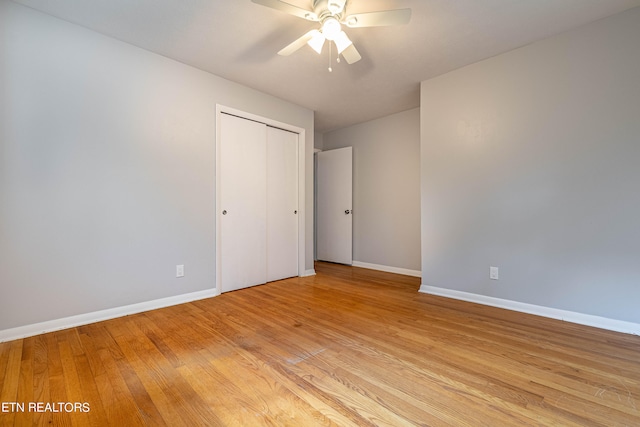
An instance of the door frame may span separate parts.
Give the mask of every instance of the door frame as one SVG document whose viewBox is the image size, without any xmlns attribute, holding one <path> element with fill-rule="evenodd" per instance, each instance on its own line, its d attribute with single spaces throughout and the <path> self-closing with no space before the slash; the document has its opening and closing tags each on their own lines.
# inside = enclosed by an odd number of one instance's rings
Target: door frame
<svg viewBox="0 0 640 427">
<path fill-rule="evenodd" d="M 306 250 L 305 237 L 305 219 L 306 215 L 305 182 L 306 178 L 305 171 L 305 158 L 306 132 L 303 128 L 219 104 L 216 104 L 216 129 L 215 152 L 215 204 L 214 208 L 215 216 L 215 295 L 220 295 L 221 291 L 221 238 L 220 234 L 222 215 L 218 208 L 221 204 L 221 187 L 220 166 L 221 158 L 220 154 L 221 146 L 221 114 L 227 114 L 258 122 L 298 134 L 298 259 L 298 276 L 305 276 L 305 266 Z"/>
</svg>

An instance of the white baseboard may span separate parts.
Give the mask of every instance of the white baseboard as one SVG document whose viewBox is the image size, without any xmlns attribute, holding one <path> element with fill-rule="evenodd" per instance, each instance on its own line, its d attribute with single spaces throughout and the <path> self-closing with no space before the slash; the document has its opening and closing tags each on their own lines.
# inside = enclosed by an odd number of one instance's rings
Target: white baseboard
<svg viewBox="0 0 640 427">
<path fill-rule="evenodd" d="M 309 270 L 305 270 L 305 272 L 299 277 L 305 277 L 312 276 L 316 275 L 315 269 L 307 269 Z"/>
<path fill-rule="evenodd" d="M 570 311 L 552 308 L 487 296 L 454 290 L 425 285 L 423 284 L 420 288 L 419 292 L 441 296 L 511 310 L 569 322 L 613 331 L 636 335 L 640 335 L 640 324 Z"/>
<path fill-rule="evenodd" d="M 357 261 L 353 261 L 351 266 L 357 267 L 387 272 L 416 277 L 421 277 L 421 271 L 395 267 L 381 265 L 368 263 Z"/>
<path fill-rule="evenodd" d="M 216 289 L 201 291 L 185 294 L 119 307 L 78 315 L 18 327 L 4 330 L 0 330 L 0 342 L 15 340 L 41 334 L 88 324 L 165 307 L 171 306 L 216 296 Z"/>
</svg>

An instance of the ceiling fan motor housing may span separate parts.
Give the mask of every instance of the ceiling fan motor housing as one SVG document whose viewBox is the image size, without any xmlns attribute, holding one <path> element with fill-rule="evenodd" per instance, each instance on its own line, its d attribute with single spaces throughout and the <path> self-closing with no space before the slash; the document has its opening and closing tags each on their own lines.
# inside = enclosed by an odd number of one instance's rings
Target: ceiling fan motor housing
<svg viewBox="0 0 640 427">
<path fill-rule="evenodd" d="M 322 22 L 329 17 L 334 17 L 340 21 L 343 19 L 347 4 L 349 0 L 314 0 L 313 5 L 313 9 L 317 16 L 320 22 Z"/>
</svg>

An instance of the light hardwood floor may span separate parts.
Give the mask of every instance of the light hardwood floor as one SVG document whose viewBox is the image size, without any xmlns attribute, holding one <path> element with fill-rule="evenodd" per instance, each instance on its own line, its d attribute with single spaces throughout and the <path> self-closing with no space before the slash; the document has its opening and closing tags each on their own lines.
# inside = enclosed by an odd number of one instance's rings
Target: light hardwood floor
<svg viewBox="0 0 640 427">
<path fill-rule="evenodd" d="M 0 344 L 0 402 L 87 402 L 90 412 L 26 412 L 0 412 L 0 425 L 192 426 L 313 425 L 364 426 L 382 425 L 475 426 L 640 426 L 640 338 L 547 319 L 418 293 L 420 279 L 318 262 L 316 277 L 290 279 L 230 293 L 209 299 Z"/>
</svg>

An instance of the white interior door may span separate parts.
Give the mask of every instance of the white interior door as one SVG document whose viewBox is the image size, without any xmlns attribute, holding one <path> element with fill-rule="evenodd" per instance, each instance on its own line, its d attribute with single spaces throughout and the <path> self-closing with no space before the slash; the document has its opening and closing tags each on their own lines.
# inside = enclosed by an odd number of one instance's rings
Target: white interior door
<svg viewBox="0 0 640 427">
<path fill-rule="evenodd" d="M 217 208 L 221 211 L 220 237 L 221 241 L 221 291 L 226 292 L 259 284 L 266 283 L 267 250 L 266 245 L 267 230 L 266 226 L 267 186 L 266 137 L 267 128 L 265 124 L 228 115 L 221 114 L 220 174 L 221 184 L 220 204 Z"/>
<path fill-rule="evenodd" d="M 337 149 L 316 153 L 317 160 L 317 259 L 327 261 L 351 265 L 352 261 L 352 147 Z"/>
<path fill-rule="evenodd" d="M 298 135 L 291 132 L 267 126 L 267 281 L 274 281 L 298 275 Z"/>
</svg>

